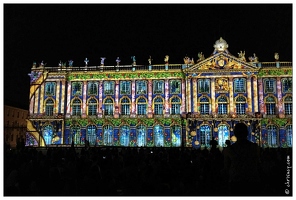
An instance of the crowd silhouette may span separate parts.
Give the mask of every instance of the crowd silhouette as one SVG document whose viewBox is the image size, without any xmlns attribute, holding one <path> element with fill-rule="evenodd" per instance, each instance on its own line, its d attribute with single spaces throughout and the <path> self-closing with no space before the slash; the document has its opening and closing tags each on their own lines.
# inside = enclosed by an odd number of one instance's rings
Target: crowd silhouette
<svg viewBox="0 0 296 200">
<path fill-rule="evenodd" d="M 229 196 L 233 195 L 228 183 L 229 177 L 223 173 L 224 165 L 224 148 L 221 152 L 217 147 L 209 149 L 146 147 L 100 147 L 78 148 L 71 147 L 65 148 L 52 147 L 45 149 L 40 149 L 24 147 L 15 149 L 5 146 L 4 151 L 4 196 Z M 243 195 L 285 196 L 285 186 L 287 168 L 286 159 L 288 154 L 292 159 L 292 148 L 260 148 L 260 183 L 255 187 L 258 192 L 253 193 L 255 185 L 247 185 L 249 193 Z"/>
</svg>

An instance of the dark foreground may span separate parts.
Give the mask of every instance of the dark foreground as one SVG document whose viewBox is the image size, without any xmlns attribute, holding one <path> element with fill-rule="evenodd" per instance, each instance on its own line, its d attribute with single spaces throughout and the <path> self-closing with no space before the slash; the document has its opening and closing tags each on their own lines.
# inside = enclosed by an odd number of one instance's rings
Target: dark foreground
<svg viewBox="0 0 296 200">
<path fill-rule="evenodd" d="M 24 148 L 14 149 L 4 148 L 4 196 L 232 196 L 231 190 L 228 186 L 227 176 L 222 174 L 223 164 L 223 151 L 215 150 L 180 148 L 101 148 L 97 147 L 88 149 L 58 148 L 39 149 L 33 148 Z M 251 185 L 244 186 L 250 189 L 249 196 L 292 196 L 292 173 L 292 169 L 288 172 L 288 166 L 292 166 L 292 149 L 261 149 L 261 166 L 260 171 L 261 181 L 258 189 Z M 260 192 L 253 195 L 254 189 Z M 285 194 L 288 187 L 290 194 Z M 286 163 L 290 160 L 290 165 Z"/>
</svg>

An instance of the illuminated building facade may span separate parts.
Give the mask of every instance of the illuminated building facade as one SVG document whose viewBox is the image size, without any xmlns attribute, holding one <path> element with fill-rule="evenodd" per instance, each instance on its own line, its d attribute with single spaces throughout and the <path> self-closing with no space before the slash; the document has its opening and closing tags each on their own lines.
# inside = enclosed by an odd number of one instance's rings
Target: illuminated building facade
<svg viewBox="0 0 296 200">
<path fill-rule="evenodd" d="M 221 38 L 215 42 L 213 53 L 206 59 L 202 53 L 198 54 L 198 61 L 185 57 L 183 64 L 169 64 L 169 56 L 165 56 L 163 64 L 152 64 L 152 58 L 148 59 L 148 65 L 137 65 L 135 56 L 131 57 L 132 65 L 121 65 L 118 57 L 114 66 L 105 66 L 103 57 L 99 66 L 88 66 L 89 60 L 85 59 L 85 67 L 74 67 L 72 60 L 68 64 L 62 63 L 55 67 L 47 67 L 42 63 L 37 67 L 35 62 L 29 74 L 31 78 L 29 116 L 27 123 L 28 134 L 26 144 L 30 145 L 47 146 L 56 145 L 61 146 L 73 144 L 77 146 L 84 145 L 88 141 L 90 146 L 108 146 L 187 147 L 202 148 L 210 146 L 210 140 L 214 137 L 218 142 L 219 146 L 225 146 L 225 140 L 235 141 L 233 134 L 233 128 L 235 124 L 242 121 L 248 125 L 249 129 L 248 139 L 259 144 L 263 147 L 292 147 L 292 62 L 279 62 L 279 55 L 275 52 L 275 62 L 260 62 L 255 54 L 247 61 L 244 51 L 235 56 L 228 51 L 228 43 Z"/>
</svg>

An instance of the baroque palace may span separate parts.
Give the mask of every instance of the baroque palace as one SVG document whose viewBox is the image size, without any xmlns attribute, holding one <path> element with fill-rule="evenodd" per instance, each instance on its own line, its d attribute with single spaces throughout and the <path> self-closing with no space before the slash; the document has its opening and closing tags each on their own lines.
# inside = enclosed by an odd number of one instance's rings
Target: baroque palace
<svg viewBox="0 0 296 200">
<path fill-rule="evenodd" d="M 233 130 L 236 123 L 243 122 L 249 126 L 249 140 L 257 143 L 262 147 L 292 147 L 292 62 L 280 62 L 276 52 L 274 62 L 260 62 L 255 54 L 247 60 L 243 51 L 239 52 L 237 57 L 228 52 L 228 43 L 221 38 L 214 43 L 214 52 L 206 59 L 202 53 L 198 54 L 198 61 L 185 57 L 183 64 L 170 64 L 168 54 L 164 59 L 164 64 L 152 64 L 152 58 L 148 59 L 148 65 L 137 65 L 135 56 L 131 57 L 132 65 L 121 65 L 118 57 L 114 66 L 105 66 L 103 57 L 99 66 L 89 66 L 87 57 L 84 61 L 86 66 L 74 67 L 72 61 L 53 67 L 47 67 L 41 62 L 38 66 L 34 62 L 29 75 L 31 79 L 29 101 L 29 115 L 27 123 L 26 146 L 70 146 L 73 142 L 75 146 L 125 146 L 134 147 L 138 146 L 153 147 L 184 147 L 201 148 L 210 147 L 210 140 L 216 139 L 220 147 L 225 147 L 225 140 L 236 141 Z"/>
</svg>

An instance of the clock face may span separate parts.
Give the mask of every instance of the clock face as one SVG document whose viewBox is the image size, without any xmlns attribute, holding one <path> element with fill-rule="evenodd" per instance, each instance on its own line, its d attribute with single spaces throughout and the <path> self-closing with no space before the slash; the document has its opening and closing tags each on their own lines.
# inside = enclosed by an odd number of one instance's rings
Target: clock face
<svg viewBox="0 0 296 200">
<path fill-rule="evenodd" d="M 223 61 L 222 59 L 218 61 L 218 65 L 221 67 L 225 66 L 224 65 L 224 59 Z"/>
</svg>

